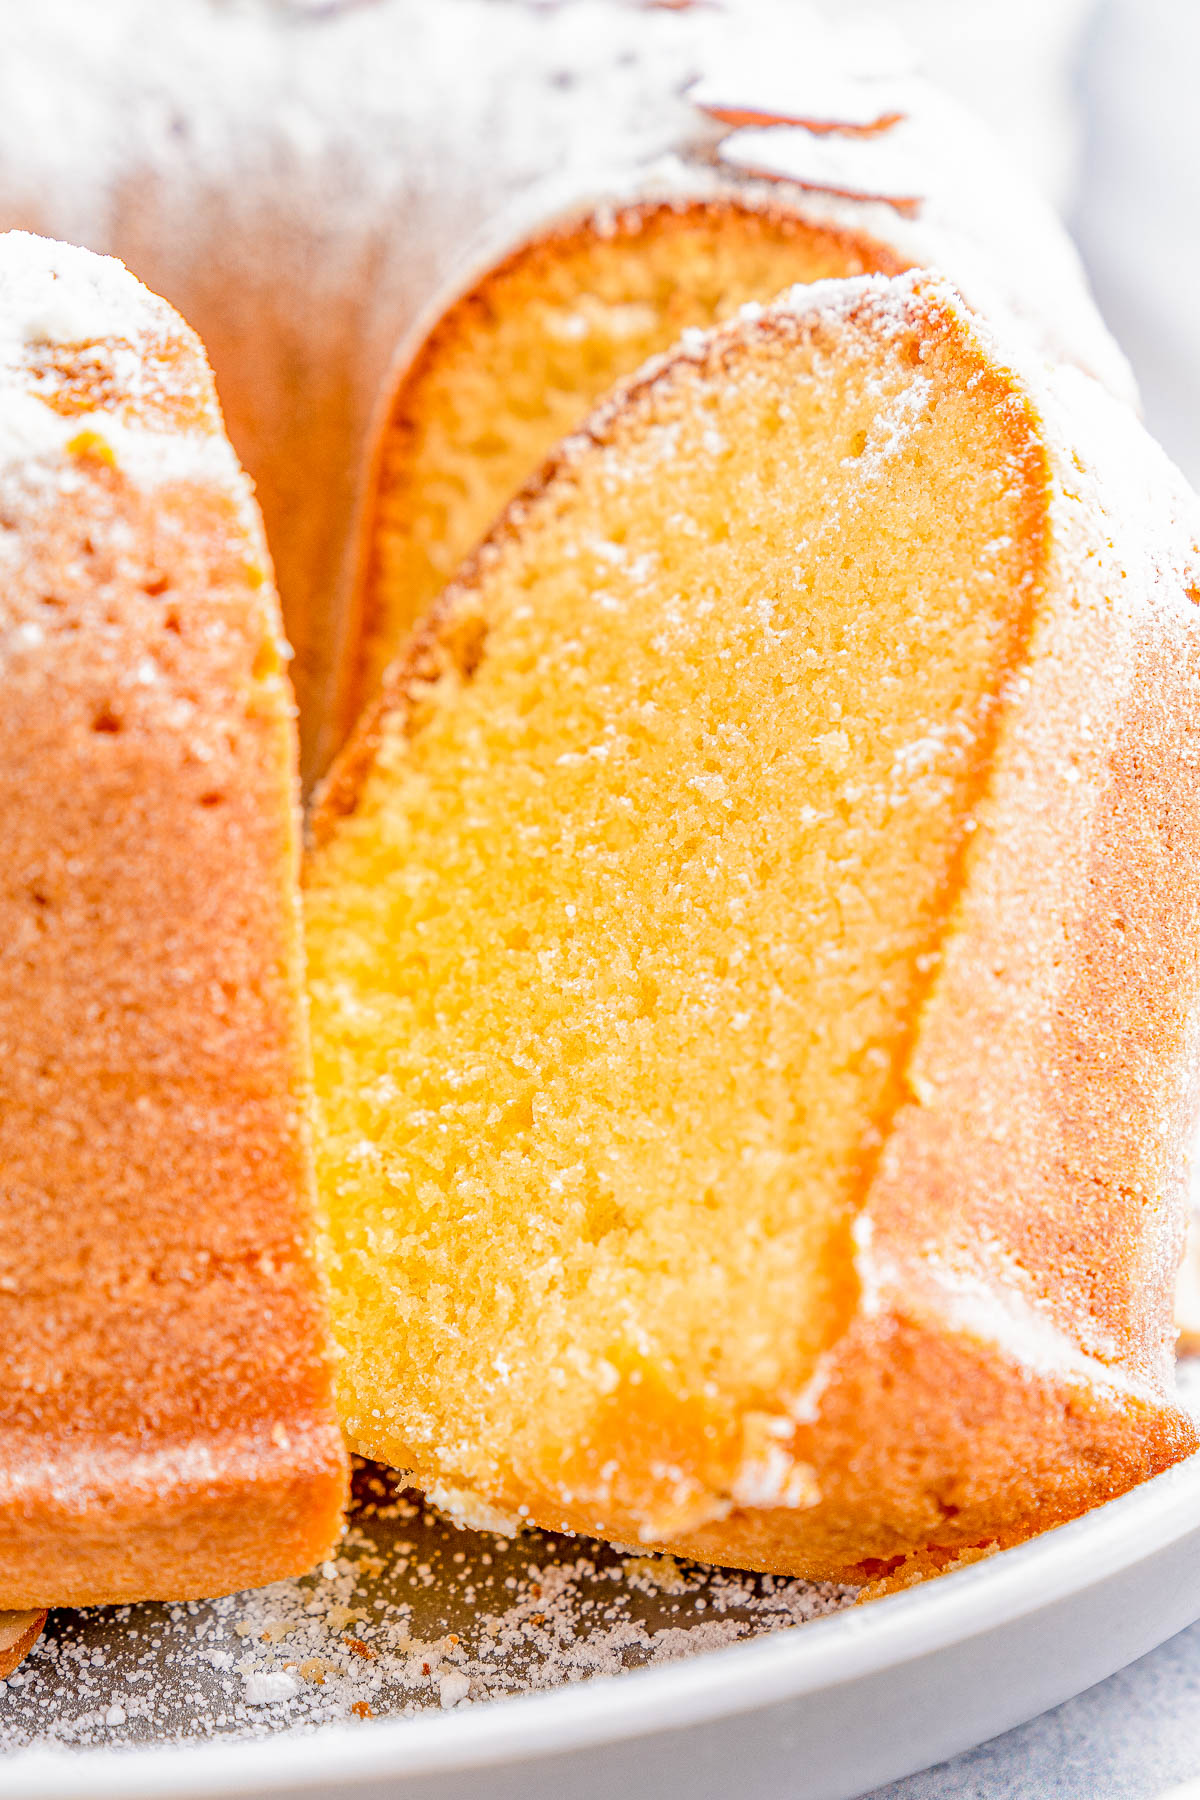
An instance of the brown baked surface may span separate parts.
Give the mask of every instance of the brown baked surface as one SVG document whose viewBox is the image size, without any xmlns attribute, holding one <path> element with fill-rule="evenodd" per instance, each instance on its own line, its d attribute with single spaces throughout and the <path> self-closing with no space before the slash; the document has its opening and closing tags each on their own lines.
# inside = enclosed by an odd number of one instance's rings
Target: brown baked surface
<svg viewBox="0 0 1200 1800">
<path fill-rule="evenodd" d="M 1122 1491 L 1196 1448 L 1194 1426 L 1173 1400 L 1171 1293 L 1183 1232 L 1180 1188 L 1200 1006 L 1197 539 L 1192 504 L 1132 416 L 1076 372 L 1024 371 L 936 278 L 905 276 L 808 289 L 675 354 L 592 418 L 527 491 L 436 608 L 327 784 L 305 878 L 321 1185 L 328 1210 L 341 1411 L 350 1440 L 467 1517 L 481 1502 L 544 1525 L 683 1549 L 709 1561 L 861 1580 L 1027 1536 Z"/>
<path fill-rule="evenodd" d="M 11 1674 L 33 1647 L 39 1637 L 48 1613 L 43 1610 L 35 1612 L 0 1612 L 0 1681 Z"/>
<path fill-rule="evenodd" d="M 117 264 L 16 234 L 0 238 L 0 313 L 17 352 L 0 376 L 0 625 L 6 680 L 0 730 L 0 1170 L 0 1607 L 15 1608 L 211 1595 L 307 1570 L 336 1540 L 345 1485 L 344 1453 L 331 1407 L 327 1324 L 314 1258 L 308 1067 L 296 874 L 298 823 L 294 713 L 270 565 L 249 488 L 225 442 L 209 371 L 196 337 Z"/>
<path fill-rule="evenodd" d="M 720 199 L 645 201 L 578 217 L 522 243 L 450 304 L 414 354 L 402 361 L 383 407 L 368 478 L 340 716 L 342 738 L 379 687 L 383 671 L 461 563 L 563 437 L 578 427 L 610 388 L 675 343 L 684 330 L 722 323 L 744 303 L 768 301 L 796 282 L 904 269 L 905 259 L 866 233 L 805 220 L 781 198 L 776 206 L 729 194 Z"/>
</svg>

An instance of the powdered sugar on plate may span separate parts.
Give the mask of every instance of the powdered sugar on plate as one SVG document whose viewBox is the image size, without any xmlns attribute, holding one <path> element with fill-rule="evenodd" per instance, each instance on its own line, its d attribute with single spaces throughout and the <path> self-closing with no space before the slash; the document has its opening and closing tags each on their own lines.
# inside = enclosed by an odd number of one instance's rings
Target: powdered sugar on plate
<svg viewBox="0 0 1200 1800">
<path fill-rule="evenodd" d="M 23 1666 L 0 1687 L 0 1752 L 50 1745 L 80 1747 L 248 1737 L 463 1706 L 687 1656 L 802 1623 L 853 1603 L 854 1589 L 704 1568 L 676 1560 L 533 1531 L 513 1539 L 457 1528 L 396 1487 L 390 1473 L 365 1463 L 356 1472 L 356 1503 L 340 1554 L 307 1577 L 214 1601 L 53 1613 L 46 1634 Z"/>
</svg>

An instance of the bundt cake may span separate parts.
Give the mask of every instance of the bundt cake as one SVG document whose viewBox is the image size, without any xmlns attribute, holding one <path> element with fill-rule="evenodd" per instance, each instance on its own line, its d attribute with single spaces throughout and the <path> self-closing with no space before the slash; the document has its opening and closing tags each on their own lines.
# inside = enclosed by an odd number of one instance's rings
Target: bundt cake
<svg viewBox="0 0 1200 1800">
<path fill-rule="evenodd" d="M 522 289 L 519 268 L 490 281 L 431 348 L 480 358 L 457 391 L 490 409 L 445 456 L 429 442 L 422 509 L 441 482 L 468 482 L 459 539 L 437 561 L 446 575 L 565 428 L 579 422 L 610 379 L 671 342 L 683 324 L 707 325 L 747 297 L 767 299 L 802 276 L 937 266 L 972 299 L 995 295 L 1021 313 L 1047 346 L 1129 392 L 1129 375 L 1094 311 L 1061 228 L 975 124 L 920 83 L 876 40 L 836 35 L 797 0 L 753 0 L 674 7 L 629 0 L 377 0 L 369 7 L 289 0 L 105 0 L 42 0 L 7 19 L 0 69 L 0 226 L 20 226 L 117 255 L 179 310 L 207 343 L 233 443 L 257 485 L 283 597 L 309 775 L 325 765 L 346 717 L 332 702 L 348 669 L 367 678 L 408 610 L 395 596 L 402 560 L 371 581 L 374 632 L 365 667 L 354 645 L 363 612 L 352 596 L 358 538 L 353 515 L 379 393 L 397 344 L 490 265 L 530 246 L 525 268 L 554 298 L 530 322 L 567 335 L 546 345 L 510 334 L 504 354 L 532 358 L 518 431 L 485 366 L 495 342 L 483 310 Z M 387 533 L 401 501 L 392 444 L 383 464 Z M 438 389 L 427 351 L 414 403 Z M 678 288 L 700 271 L 705 292 L 686 304 Z M 538 373 L 566 388 L 538 396 Z M 607 298 L 588 304 L 594 277 Z M 493 447 L 511 435 L 512 459 Z"/>
<path fill-rule="evenodd" d="M 1073 368 L 1047 368 L 975 317 L 943 280 L 923 273 L 823 283 L 687 341 L 594 414 L 510 509 L 422 626 L 325 786 L 305 881 L 320 1188 L 325 1202 L 342 1416 L 353 1447 L 397 1466 L 462 1518 L 511 1519 L 684 1550 L 710 1561 L 856 1580 L 1030 1535 L 1124 1489 L 1195 1448 L 1195 1430 L 1173 1399 L 1171 1293 L 1182 1233 L 1181 1175 L 1200 1013 L 1200 588 L 1195 504 L 1127 409 Z"/>
<path fill-rule="evenodd" d="M 0 1113 L 0 1608 L 213 1595 L 308 1569 L 338 1537 L 345 1459 L 332 1403 L 327 1315 L 314 1257 L 309 1065 L 303 1010 L 294 711 L 267 551 L 249 489 L 224 436 L 209 369 L 194 334 L 117 263 L 21 234 L 0 235 L 0 628 L 4 673 L 0 766 Z"/>
<path fill-rule="evenodd" d="M 1197 528 L 1191 505 L 1120 404 L 1133 390 L 1060 229 L 969 122 L 895 62 L 877 63 L 790 4 L 656 6 L 636 0 L 379 0 L 375 7 L 45 0 L 8 27 L 0 77 L 0 218 L 118 251 L 201 328 L 276 547 L 314 773 L 382 678 L 385 688 L 324 791 L 308 876 L 319 1143 L 345 1430 L 465 1517 L 527 1519 L 766 1568 L 870 1580 L 1027 1535 L 1130 1485 L 1195 1446 L 1170 1390 L 1168 1288 L 1178 1255 L 1180 1162 L 1200 992 L 1193 769 Z M 0 1157 L 10 1229 L 0 1256 L 0 1607 L 214 1593 L 309 1567 L 335 1538 L 345 1480 L 313 1226 L 295 856 L 292 708 L 267 553 L 195 339 L 171 311 L 113 265 L 20 236 L 0 237 L 0 617 L 9 676 L 0 939 Z M 384 678 L 410 627 L 524 482 L 529 484 Z M 0 1613 L 0 1674 L 41 1627 L 26 1611 Z M 535 475 L 551 447 L 620 380 L 619 393 Z"/>
</svg>

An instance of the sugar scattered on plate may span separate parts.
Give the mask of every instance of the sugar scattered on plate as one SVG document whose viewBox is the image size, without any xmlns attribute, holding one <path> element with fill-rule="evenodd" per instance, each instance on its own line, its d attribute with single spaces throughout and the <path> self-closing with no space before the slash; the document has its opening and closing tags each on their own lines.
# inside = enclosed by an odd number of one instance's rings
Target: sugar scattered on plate
<svg viewBox="0 0 1200 1800">
<path fill-rule="evenodd" d="M 802 1623 L 853 1602 L 853 1589 L 704 1568 L 667 1556 L 623 1552 L 607 1545 L 531 1531 L 512 1538 L 457 1527 L 400 1489 L 386 1471 L 364 1464 L 356 1473 L 356 1506 L 339 1553 L 305 1578 L 211 1601 L 53 1613 L 46 1635 L 19 1672 L 0 1686 L 0 1751 L 254 1737 L 460 1707 L 675 1659 Z"/>
</svg>

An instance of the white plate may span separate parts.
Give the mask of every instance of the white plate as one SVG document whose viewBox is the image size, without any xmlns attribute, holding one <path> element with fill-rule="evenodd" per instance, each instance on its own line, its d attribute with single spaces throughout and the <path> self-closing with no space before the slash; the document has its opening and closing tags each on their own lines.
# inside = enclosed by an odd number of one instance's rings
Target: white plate
<svg viewBox="0 0 1200 1800">
<path fill-rule="evenodd" d="M 682 1662 L 441 1714 L 239 1742 L 115 1751 L 29 1751 L 0 1764 L 0 1794 L 18 1800 L 139 1800 L 260 1794 L 293 1797 L 333 1793 L 362 1800 L 419 1794 L 423 1800 L 604 1800 L 688 1796 L 688 1800 L 844 1800 L 1002 1733 L 1104 1678 L 1200 1617 L 1200 1462 L 1198 1455 L 1125 1497 L 1024 1546 L 906 1593 Z"/>
</svg>

